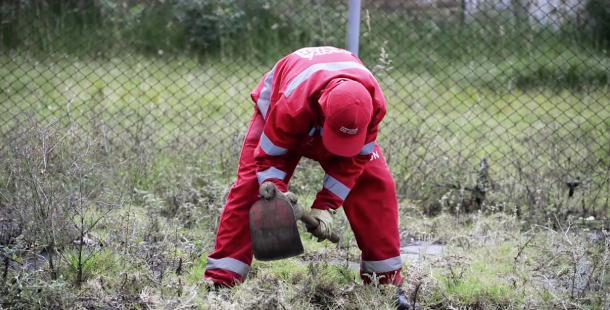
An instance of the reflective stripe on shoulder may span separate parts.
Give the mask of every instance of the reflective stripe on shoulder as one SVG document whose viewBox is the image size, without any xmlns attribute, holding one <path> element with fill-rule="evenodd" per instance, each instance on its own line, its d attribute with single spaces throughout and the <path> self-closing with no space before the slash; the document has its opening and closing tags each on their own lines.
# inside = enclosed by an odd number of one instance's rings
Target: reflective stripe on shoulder
<svg viewBox="0 0 610 310">
<path fill-rule="evenodd" d="M 338 71 L 348 69 L 358 69 L 368 72 L 372 77 L 372 73 L 365 67 L 359 63 L 351 61 L 345 62 L 321 63 L 312 65 L 302 72 L 289 84 L 284 92 L 285 96 L 288 97 L 297 87 L 308 79 L 312 75 L 317 72 L 322 70 L 329 71 Z"/>
<path fill-rule="evenodd" d="M 278 156 L 283 155 L 287 153 L 287 149 L 285 148 L 279 147 L 273 144 L 265 134 L 264 131 L 261 136 L 260 143 L 260 145 L 263 151 L 267 154 L 271 156 Z"/>
<path fill-rule="evenodd" d="M 323 183 L 323 187 L 327 189 L 334 194 L 343 200 L 345 200 L 347 197 L 350 191 L 350 189 L 336 179 L 331 176 L 327 174 L 325 174 Z"/>
<path fill-rule="evenodd" d="M 286 172 L 274 167 L 271 167 L 267 169 L 256 174 L 259 184 L 268 179 L 277 179 L 284 180 L 285 176 L 286 176 Z"/>
<path fill-rule="evenodd" d="M 402 267 L 402 260 L 400 255 L 396 257 L 390 258 L 385 260 L 375 261 L 361 261 L 361 270 L 366 273 L 377 273 L 377 274 L 389 272 L 397 270 Z"/>
<path fill-rule="evenodd" d="M 267 76 L 264 81 L 264 86 L 260 93 L 259 98 L 257 102 L 257 105 L 264 119 L 265 119 L 270 105 L 272 82 L 274 74 L 277 64 L 272 68 L 272 69 Z"/>
<path fill-rule="evenodd" d="M 359 155 L 367 155 L 372 154 L 375 146 L 375 141 L 372 142 L 370 142 L 364 145 L 362 149 L 359 153 Z"/>
<path fill-rule="evenodd" d="M 232 258 L 227 258 L 215 259 L 208 257 L 206 264 L 206 269 L 222 269 L 231 271 L 236 273 L 240 275 L 245 278 L 251 268 L 246 264 L 236 259 Z"/>
</svg>

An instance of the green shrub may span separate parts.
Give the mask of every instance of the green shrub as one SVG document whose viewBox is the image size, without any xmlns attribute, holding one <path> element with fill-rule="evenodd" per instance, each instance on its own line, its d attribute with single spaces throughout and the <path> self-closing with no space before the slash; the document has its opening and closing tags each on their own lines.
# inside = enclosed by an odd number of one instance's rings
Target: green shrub
<svg viewBox="0 0 610 310">
<path fill-rule="evenodd" d="M 23 48 L 29 52 L 54 53 L 78 53 L 111 54 L 115 52 L 130 51 L 146 54 L 195 52 L 209 56 L 242 57 L 264 59 L 281 57 L 290 51 L 310 43 L 311 33 L 307 24 L 300 24 L 278 12 L 276 5 L 267 0 L 178 0 L 129 3 L 118 0 L 105 0 L 82 5 L 74 0 L 53 1 L 35 0 L 21 4 L 9 2 L 0 4 L 0 30 L 1 46 L 8 49 Z"/>
<path fill-rule="evenodd" d="M 180 19 L 185 29 L 189 44 L 194 48 L 204 52 L 217 52 L 222 49 L 223 39 L 232 41 L 246 30 L 245 24 L 248 17 L 242 8 L 235 5 L 234 1 L 230 0 L 226 1 L 196 0 L 178 0 L 174 8 L 174 12 Z"/>
<path fill-rule="evenodd" d="M 237 56 L 258 55 L 264 58 L 284 56 L 281 52 L 277 55 L 278 47 L 293 45 L 295 49 L 301 46 L 299 42 L 295 42 L 295 38 L 308 39 L 308 34 L 292 21 L 285 18 L 273 10 L 273 6 L 266 0 L 177 0 L 174 6 L 174 14 L 180 21 L 184 28 L 188 43 L 191 48 L 207 54 L 221 54 L 225 56 Z"/>
<path fill-rule="evenodd" d="M 603 45 L 610 46 L 610 0 L 591 0 L 587 2 L 587 9 L 590 15 L 592 24 L 593 31 L 598 43 L 602 43 Z"/>
<path fill-rule="evenodd" d="M 156 54 L 160 51 L 167 52 L 178 52 L 184 49 L 186 41 L 185 29 L 173 12 L 173 4 L 168 2 L 148 4 L 139 3 L 135 6 L 130 8 L 127 12 L 122 12 L 114 21 L 120 21 L 121 24 L 115 26 L 117 33 L 123 35 L 116 40 L 128 40 L 130 45 L 136 48 L 136 52 L 151 53 Z"/>
<path fill-rule="evenodd" d="M 2 290 L 2 294 L 0 294 L 0 309 L 27 310 L 60 309 L 74 309 L 76 298 L 75 294 L 70 288 L 69 283 L 61 279 L 57 280 L 48 279 L 35 270 L 25 270 L 14 276 L 6 285 Z"/>
</svg>

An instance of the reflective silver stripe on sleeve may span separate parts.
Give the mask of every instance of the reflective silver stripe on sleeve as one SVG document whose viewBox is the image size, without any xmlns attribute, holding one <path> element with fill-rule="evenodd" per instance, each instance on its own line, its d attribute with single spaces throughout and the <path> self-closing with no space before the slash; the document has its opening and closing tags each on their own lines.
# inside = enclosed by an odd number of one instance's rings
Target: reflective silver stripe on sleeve
<svg viewBox="0 0 610 310">
<path fill-rule="evenodd" d="M 261 148 L 262 148 L 265 153 L 271 156 L 278 156 L 286 154 L 287 150 L 287 149 L 279 147 L 273 144 L 265 134 L 264 131 L 261 136 L 260 143 Z"/>
<path fill-rule="evenodd" d="M 309 136 L 313 136 L 315 133 L 317 129 L 314 127 L 310 130 L 309 135 Z"/>
<path fill-rule="evenodd" d="M 324 187 L 343 200 L 345 200 L 348 195 L 350 191 L 350 189 L 340 182 L 331 176 L 327 174 L 325 174 L 323 185 Z"/>
<path fill-rule="evenodd" d="M 286 173 L 283 171 L 274 167 L 271 167 L 261 172 L 257 172 L 257 178 L 260 185 L 264 180 L 271 179 L 277 179 L 284 180 Z"/>
<path fill-rule="evenodd" d="M 222 269 L 231 271 L 236 273 L 240 275 L 245 278 L 249 272 L 250 268 L 247 264 L 233 258 L 227 258 L 215 259 L 208 257 L 206 264 L 206 269 Z"/>
<path fill-rule="evenodd" d="M 401 256 L 397 256 L 389 259 L 377 261 L 361 261 L 361 270 L 366 273 L 375 273 L 379 274 L 394 271 L 400 269 L 402 266 L 402 261 Z"/>
<path fill-rule="evenodd" d="M 359 153 L 359 155 L 368 155 L 372 153 L 374 149 L 375 145 L 375 141 L 368 143 L 364 145 L 362 149 Z"/>
<path fill-rule="evenodd" d="M 272 69 L 267 76 L 264 81 L 264 86 L 259 95 L 259 98 L 257 102 L 257 105 L 264 119 L 265 119 L 270 105 L 271 90 L 271 86 L 274 74 L 275 69 L 277 65 L 272 68 Z"/>
<path fill-rule="evenodd" d="M 311 66 L 302 72 L 289 84 L 284 93 L 286 97 L 290 96 L 290 95 L 297 87 L 308 79 L 312 75 L 316 72 L 323 70 L 330 71 L 338 71 L 346 69 L 359 69 L 367 72 L 372 75 L 370 71 L 366 67 L 356 62 L 347 61 L 349 62 L 343 62 L 325 63 L 315 64 Z"/>
</svg>

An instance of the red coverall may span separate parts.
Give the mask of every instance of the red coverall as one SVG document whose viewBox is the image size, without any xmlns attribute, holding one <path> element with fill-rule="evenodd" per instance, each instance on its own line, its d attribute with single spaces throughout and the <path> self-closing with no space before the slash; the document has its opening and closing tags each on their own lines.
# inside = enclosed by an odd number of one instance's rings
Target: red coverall
<svg viewBox="0 0 610 310">
<path fill-rule="evenodd" d="M 249 271 L 253 257 L 249 228 L 248 210 L 258 199 L 259 185 L 266 181 L 273 181 L 282 192 L 286 192 L 288 183 L 301 157 L 306 157 L 318 162 L 326 173 L 312 208 L 326 209 L 343 207 L 362 253 L 360 274 L 365 283 L 370 283 L 370 275 L 386 276 L 379 281 L 384 284 L 402 284 L 400 273 L 402 265 L 399 247 L 397 200 L 395 193 L 395 183 L 376 140 L 379 124 L 387 112 L 385 98 L 376 80 L 356 56 L 345 50 L 332 47 L 313 47 L 300 49 L 283 58 L 266 74 L 250 95 L 256 105 L 241 150 L 236 180 L 231 188 L 219 223 L 214 252 L 209 255 L 204 276 L 216 283 L 231 285 L 243 282 Z M 331 154 L 323 147 L 320 129 L 323 123 L 323 116 L 318 100 L 323 100 L 325 91 L 344 78 L 355 80 L 363 84 L 370 93 L 373 101 L 373 117 L 368 129 L 365 145 L 356 157 L 340 157 Z"/>
</svg>

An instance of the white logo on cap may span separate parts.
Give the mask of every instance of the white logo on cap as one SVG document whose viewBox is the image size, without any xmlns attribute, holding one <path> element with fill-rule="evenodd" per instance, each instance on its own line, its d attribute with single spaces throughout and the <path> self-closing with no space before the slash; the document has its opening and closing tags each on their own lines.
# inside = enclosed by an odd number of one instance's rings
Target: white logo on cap
<svg viewBox="0 0 610 310">
<path fill-rule="evenodd" d="M 358 132 L 358 128 L 352 129 L 347 128 L 342 126 L 340 129 L 340 131 L 341 131 L 348 134 L 356 134 Z"/>
</svg>

